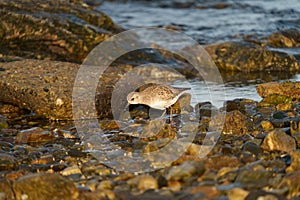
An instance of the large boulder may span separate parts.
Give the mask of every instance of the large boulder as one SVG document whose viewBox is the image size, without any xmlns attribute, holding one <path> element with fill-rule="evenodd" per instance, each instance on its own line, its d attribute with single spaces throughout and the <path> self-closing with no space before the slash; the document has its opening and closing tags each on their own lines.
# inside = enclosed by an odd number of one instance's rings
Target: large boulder
<svg viewBox="0 0 300 200">
<path fill-rule="evenodd" d="M 211 56 L 220 70 L 227 71 L 255 72 L 264 71 L 296 71 L 300 69 L 299 64 L 295 57 L 286 53 L 268 50 L 267 48 L 254 44 L 242 42 L 225 42 L 225 43 L 210 45 L 205 47 L 205 48 Z"/>
<path fill-rule="evenodd" d="M 30 1 L 24 0 L 4 0 L 0 2 L 0 61 L 15 60 L 21 58 L 49 59 L 54 60 L 68 61 L 80 63 L 90 51 L 94 47 L 99 43 L 113 34 L 120 32 L 122 29 L 118 26 L 105 14 L 94 9 L 81 1 L 69 1 L 59 0 L 55 1 L 47 0 L 34 0 Z"/>
</svg>

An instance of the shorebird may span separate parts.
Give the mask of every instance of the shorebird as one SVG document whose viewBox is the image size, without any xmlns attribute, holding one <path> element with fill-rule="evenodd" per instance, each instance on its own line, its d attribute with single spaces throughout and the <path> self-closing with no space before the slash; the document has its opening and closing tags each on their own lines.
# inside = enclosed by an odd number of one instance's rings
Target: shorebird
<svg viewBox="0 0 300 200">
<path fill-rule="evenodd" d="M 161 117 L 165 115 L 166 111 L 166 109 L 171 107 L 180 97 L 182 95 L 190 90 L 190 88 L 181 88 L 164 85 L 155 84 L 148 87 L 142 91 L 140 92 L 132 92 L 128 94 L 127 98 L 128 104 L 143 104 L 155 109 L 164 110 L 163 115 L 162 113 Z M 170 117 L 172 114 L 172 112 L 170 112 Z"/>
</svg>

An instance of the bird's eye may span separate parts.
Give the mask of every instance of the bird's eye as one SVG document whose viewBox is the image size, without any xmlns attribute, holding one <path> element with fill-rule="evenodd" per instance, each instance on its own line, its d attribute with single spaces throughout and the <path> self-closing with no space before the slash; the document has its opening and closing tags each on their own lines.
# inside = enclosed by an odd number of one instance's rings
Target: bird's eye
<svg viewBox="0 0 300 200">
<path fill-rule="evenodd" d="M 134 98 L 131 98 L 131 101 L 134 101 Z"/>
</svg>

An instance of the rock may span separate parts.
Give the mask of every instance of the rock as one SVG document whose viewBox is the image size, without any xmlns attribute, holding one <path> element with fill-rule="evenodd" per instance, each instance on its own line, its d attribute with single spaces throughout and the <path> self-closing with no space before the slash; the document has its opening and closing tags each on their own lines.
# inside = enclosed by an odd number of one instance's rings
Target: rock
<svg viewBox="0 0 300 200">
<path fill-rule="evenodd" d="M 73 174 L 77 175 L 77 174 L 81 175 L 82 173 L 78 166 L 70 166 L 72 167 L 68 167 L 64 169 L 61 173 L 61 175 L 66 176 L 75 175 Z"/>
<path fill-rule="evenodd" d="M 258 85 L 256 89 L 259 95 L 263 98 L 264 98 L 270 95 L 274 94 L 286 96 L 285 98 L 278 96 L 283 99 L 277 104 L 282 103 L 289 103 L 291 99 L 298 100 L 300 99 L 300 82 L 291 82 L 287 81 L 289 82 L 284 82 L 280 83 L 272 82 L 261 84 Z"/>
<path fill-rule="evenodd" d="M 227 197 L 228 195 L 229 200 L 244 200 L 249 193 L 249 191 L 247 191 L 241 188 L 233 188 L 227 192 Z"/>
<path fill-rule="evenodd" d="M 275 111 L 271 114 L 271 118 L 270 120 L 274 127 L 277 128 L 289 127 L 290 125 L 290 118 L 287 113 L 286 113 L 282 111 Z"/>
<path fill-rule="evenodd" d="M 141 176 L 137 176 L 127 181 L 128 184 L 135 188 L 137 188 L 142 191 L 153 189 L 158 189 L 158 184 L 157 180 L 150 175 L 139 175 Z"/>
<path fill-rule="evenodd" d="M 15 199 L 14 192 L 12 189 L 11 185 L 8 180 L 4 179 L 3 179 L 1 180 L 0 181 L 0 190 L 2 194 L 0 194 L 0 198 L 1 200 L 12 199 L 12 200 Z"/>
<path fill-rule="evenodd" d="M 205 161 L 205 168 L 208 169 L 215 171 L 217 171 L 225 167 L 235 168 L 240 166 L 240 164 L 237 158 L 233 156 L 223 155 L 218 155 L 210 157 Z"/>
<path fill-rule="evenodd" d="M 226 116 L 223 130 L 222 131 L 223 134 L 242 135 L 246 134 L 250 134 L 254 129 L 254 125 L 252 121 L 246 116 L 239 111 L 238 110 L 234 110 L 234 111 L 227 113 Z"/>
<path fill-rule="evenodd" d="M 291 165 L 290 166 L 286 168 L 286 172 L 291 172 L 295 171 L 300 170 L 300 152 L 299 150 L 295 150 L 295 151 L 290 152 L 291 161 Z"/>
<path fill-rule="evenodd" d="M 292 118 L 290 121 L 290 129 L 292 136 L 298 134 L 300 134 L 300 118 Z"/>
<path fill-rule="evenodd" d="M 0 90 L 2 94 L 0 97 L 0 101 L 7 102 L 32 111 L 36 112 L 36 114 L 54 120 L 64 120 L 73 119 L 72 106 L 72 92 L 77 72 L 80 66 L 76 64 L 72 63 L 52 61 L 23 60 L 19 61 L 6 63 L 0 63 L 1 68 L 5 69 L 5 71 L 0 73 Z M 111 95 L 111 89 L 106 91 L 105 86 L 97 88 L 101 91 L 101 95 L 95 94 L 96 100 L 100 98 L 106 101 L 96 108 L 100 111 L 97 113 L 103 117 L 107 117 L 109 112 L 111 112 L 111 107 L 107 100 Z M 87 103 L 82 108 L 81 112 L 86 111 Z M 118 70 L 113 73 L 119 73 Z M 103 95 L 108 98 L 103 98 Z"/>
<path fill-rule="evenodd" d="M 217 108 L 210 103 L 212 102 L 200 102 L 202 103 L 198 103 L 195 107 L 195 111 L 198 116 L 198 114 L 200 115 L 200 119 L 205 118 L 210 118 L 212 116 L 212 112 L 217 111 Z"/>
<path fill-rule="evenodd" d="M 276 105 L 276 109 L 280 111 L 287 111 L 292 110 L 292 103 L 280 103 Z"/>
<path fill-rule="evenodd" d="M 1 114 L 14 113 L 20 112 L 22 110 L 18 107 L 10 104 L 7 104 L 0 102 L 0 112 Z"/>
<path fill-rule="evenodd" d="M 0 97 L 0 101 L 9 102 L 20 107 L 33 111 L 40 115 L 44 116 L 51 119 L 72 119 L 72 107 L 71 100 L 73 83 L 79 66 L 71 63 L 30 60 L 22 60 L 24 61 L 19 61 L 1 64 L 1 68 L 5 68 L 5 71 L 0 73 L 0 90 L 2 94 Z"/>
<path fill-rule="evenodd" d="M 241 168 L 238 173 L 236 178 L 235 183 L 240 184 L 243 188 L 250 189 L 258 189 L 268 185 L 269 181 L 269 180 L 272 176 L 272 173 L 268 171 L 261 166 L 257 166 L 253 167 L 246 166 L 246 167 Z"/>
<path fill-rule="evenodd" d="M 286 54 L 281 52 L 271 51 L 261 46 L 249 43 L 229 42 L 224 43 L 206 46 L 205 48 L 213 59 L 220 70 L 229 71 L 240 71 L 244 72 L 263 71 L 295 71 L 300 69 L 299 65 L 297 60 L 291 55 Z"/>
<path fill-rule="evenodd" d="M 45 173 L 38 173 L 36 174 L 29 174 L 19 178 L 13 185 L 14 190 L 16 199 L 20 200 L 26 198 L 34 200 L 45 199 L 60 199 L 73 200 L 78 199 L 79 195 L 77 187 L 75 186 L 73 182 L 57 174 Z"/>
<path fill-rule="evenodd" d="M 258 104 L 258 106 L 262 107 L 266 107 L 277 106 L 279 104 L 287 103 L 291 103 L 292 101 L 293 100 L 289 97 L 284 95 L 276 94 L 271 94 L 267 96 L 261 100 Z"/>
<path fill-rule="evenodd" d="M 300 194 L 300 181 L 299 183 L 300 175 L 300 170 L 299 170 L 292 172 L 286 175 L 282 180 L 278 186 L 278 188 L 282 189 L 286 189 L 287 191 L 287 197 L 288 199 L 292 199 L 292 197 L 296 197 L 297 198 Z"/>
<path fill-rule="evenodd" d="M 216 186 L 196 186 L 198 187 L 193 187 L 190 191 L 190 193 L 194 195 L 198 193 L 204 193 L 207 198 L 208 196 L 208 199 L 214 199 L 220 196 L 221 196 L 221 192 L 218 190 Z"/>
<path fill-rule="evenodd" d="M 192 177 L 196 177 L 200 176 L 204 173 L 205 169 L 204 165 L 202 162 L 198 161 L 190 160 L 192 161 L 187 161 L 178 166 L 174 166 L 171 168 L 166 176 L 166 179 L 170 181 L 171 180 L 179 181 L 183 181 Z"/>
<path fill-rule="evenodd" d="M 86 56 L 96 45 L 112 35 L 122 31 L 120 27 L 114 24 L 110 18 L 105 14 L 79 1 L 67 1 L 59 0 L 55 2 L 38 0 L 30 1 L 19 0 L 13 1 L 5 0 L 0 3 L 1 10 L 0 25 L 0 34 L 2 38 L 0 45 L 0 53 L 8 58 L 4 60 L 20 59 L 17 57 L 40 59 L 46 59 L 77 62 L 81 63 Z M 15 25 L 18 21 L 18 26 Z"/>
<path fill-rule="evenodd" d="M 174 181 L 176 180 L 172 181 L 169 181 L 167 185 L 169 190 L 171 190 L 173 192 L 179 192 L 182 188 L 182 183 L 179 181 Z"/>
<path fill-rule="evenodd" d="M 242 146 L 243 151 L 247 151 L 255 155 L 256 156 L 257 156 L 262 153 L 262 149 L 256 144 L 252 142 L 247 141 L 243 146 L 243 148 Z"/>
<path fill-rule="evenodd" d="M 261 200 L 283 200 L 287 199 L 283 196 L 279 194 L 271 192 L 260 190 L 256 191 L 251 191 L 247 196 L 245 199 L 246 200 L 258 199 Z"/>
<path fill-rule="evenodd" d="M 47 130 L 45 130 L 39 127 L 36 127 L 18 132 L 18 134 L 16 138 L 16 143 L 19 144 L 34 144 L 47 142 L 55 139 L 56 138 L 54 133 Z"/>
<path fill-rule="evenodd" d="M 15 169 L 15 168 L 17 165 L 17 160 L 14 156 L 7 153 L 0 153 L 0 171 L 5 170 L 11 170 Z"/>
<path fill-rule="evenodd" d="M 81 102 L 75 107 L 78 109 L 72 109 L 72 98 L 75 80 L 80 66 L 76 64 L 72 63 L 53 61 L 24 60 L 5 63 L 0 63 L 0 68 L 4 69 L 0 73 L 0 90 L 2 95 L 0 95 L 0 101 L 12 104 L 25 109 L 35 112 L 38 116 L 42 116 L 54 120 L 68 120 L 73 119 L 73 112 L 80 118 L 89 118 L 93 117 L 106 118 L 112 118 L 112 109 L 111 100 L 113 90 L 116 94 L 115 85 L 119 80 L 121 75 L 126 73 L 130 69 L 125 69 L 121 66 L 115 67 L 109 67 L 105 72 L 100 80 L 96 79 L 95 81 L 99 81 L 96 91 L 92 96 L 95 98 L 96 110 L 90 110 L 91 105 L 88 104 L 86 98 L 90 96 L 90 91 L 86 88 L 88 84 L 95 84 L 91 81 L 93 73 L 89 73 L 90 77 L 86 80 L 82 80 L 82 88 L 76 87 L 79 90 L 76 90 L 77 97 L 76 102 Z M 158 54 L 150 56 L 148 52 L 138 52 L 143 55 L 134 55 L 139 57 L 138 61 L 146 63 L 146 59 L 152 59 L 162 63 L 170 62 Z M 117 88 L 125 94 L 121 94 L 117 99 L 117 105 L 125 105 L 115 108 L 124 110 L 126 103 L 126 89 L 129 85 L 122 85 Z M 187 71 L 187 69 L 181 69 L 181 71 Z M 138 41 L 133 41 L 134 45 Z"/>
<path fill-rule="evenodd" d="M 296 29 L 288 29 L 286 30 L 282 30 L 278 32 L 276 32 L 267 37 L 267 45 L 274 47 L 285 47 L 289 48 L 296 47 L 300 47 L 300 32 Z"/>
<path fill-rule="evenodd" d="M 0 116 L 0 130 L 3 129 L 7 129 L 9 126 L 7 122 L 9 120 L 5 119 L 7 118 L 1 115 Z"/>
<path fill-rule="evenodd" d="M 277 151 L 290 152 L 294 150 L 296 150 L 296 142 L 294 138 L 288 135 L 283 131 L 280 129 L 274 129 L 274 130 L 268 133 L 263 142 L 261 146 L 261 148 L 267 151 Z"/>
<path fill-rule="evenodd" d="M 273 130 L 274 128 L 273 124 L 269 121 L 265 120 L 263 120 L 262 122 L 261 120 L 261 125 L 262 129 L 266 132 Z"/>
</svg>

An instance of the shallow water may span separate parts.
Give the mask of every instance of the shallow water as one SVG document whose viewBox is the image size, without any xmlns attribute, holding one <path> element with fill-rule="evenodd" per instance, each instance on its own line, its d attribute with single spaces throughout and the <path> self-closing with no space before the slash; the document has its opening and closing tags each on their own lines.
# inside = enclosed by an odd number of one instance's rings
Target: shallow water
<svg viewBox="0 0 300 200">
<path fill-rule="evenodd" d="M 234 1 L 230 0 L 220 1 L 211 1 L 199 0 L 195 1 L 183 0 L 170 1 L 166 0 L 162 1 L 148 1 L 129 1 L 105 2 L 97 8 L 106 13 L 118 24 L 127 29 L 140 27 L 151 26 L 159 27 L 172 26 L 185 33 L 201 43 L 215 43 L 227 40 L 237 39 L 245 35 L 252 35 L 265 36 L 281 29 L 294 28 L 300 28 L 300 1 L 296 0 L 284 1 L 279 0 L 259 1 L 246 0 L 242 1 Z"/>
<path fill-rule="evenodd" d="M 105 1 L 97 8 L 106 13 L 118 24 L 124 28 L 128 29 L 142 27 L 170 27 L 189 36 L 201 44 L 209 44 L 227 41 L 240 41 L 245 36 L 253 35 L 259 37 L 263 37 L 271 34 L 279 30 L 291 28 L 300 28 L 300 1 L 294 0 L 287 2 L 279 0 L 259 1 L 243 0 L 245 1 L 234 1 L 230 0 L 222 1 L 207 1 L 203 0 L 191 1 L 187 0 L 165 1 L 149 1 L 145 0 L 140 1 L 133 0 L 129 1 Z M 222 106 L 224 100 L 228 100 L 238 98 L 249 98 L 258 101 L 261 99 L 256 91 L 257 84 L 273 81 L 296 80 L 300 81 L 300 75 L 259 73 L 259 74 L 246 76 L 233 74 L 222 74 L 224 84 L 208 89 L 204 82 L 194 80 L 190 81 L 189 86 L 193 88 L 194 96 L 192 103 L 203 101 L 213 101 L 218 107 Z M 300 55 L 300 48 L 278 48 L 272 50 L 282 51 L 294 55 Z M 184 83 L 178 82 L 173 85 L 182 86 L 188 86 Z M 145 33 L 144 37 L 148 37 Z"/>
</svg>

